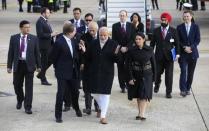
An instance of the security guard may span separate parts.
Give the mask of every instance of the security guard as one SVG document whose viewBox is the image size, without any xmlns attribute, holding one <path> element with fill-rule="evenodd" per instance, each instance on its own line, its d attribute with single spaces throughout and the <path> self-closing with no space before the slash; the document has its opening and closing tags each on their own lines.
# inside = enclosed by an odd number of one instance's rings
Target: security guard
<svg viewBox="0 0 209 131">
<path fill-rule="evenodd" d="M 34 0 L 27 0 L 27 12 L 30 13 L 31 13 L 31 8 L 33 1 Z"/>
<path fill-rule="evenodd" d="M 48 3 L 50 11 L 51 13 L 53 9 L 53 4 L 54 0 L 49 0 Z"/>
</svg>

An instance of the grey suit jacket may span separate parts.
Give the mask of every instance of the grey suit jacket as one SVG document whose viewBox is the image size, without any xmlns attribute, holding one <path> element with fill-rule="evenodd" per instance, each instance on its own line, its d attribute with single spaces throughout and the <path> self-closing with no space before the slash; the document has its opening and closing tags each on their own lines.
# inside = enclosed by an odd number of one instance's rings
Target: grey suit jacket
<svg viewBox="0 0 209 131">
<path fill-rule="evenodd" d="M 27 40 L 27 45 L 26 60 L 27 68 L 29 72 L 34 72 L 36 68 L 41 68 L 40 55 L 39 51 L 38 40 L 36 36 L 29 34 L 28 33 Z M 19 34 L 14 34 L 16 35 L 12 35 L 10 39 L 9 49 L 8 53 L 7 68 L 9 68 L 11 69 L 13 65 L 13 71 L 16 72 L 18 68 L 19 54 L 20 43 L 20 39 L 21 35 Z"/>
</svg>

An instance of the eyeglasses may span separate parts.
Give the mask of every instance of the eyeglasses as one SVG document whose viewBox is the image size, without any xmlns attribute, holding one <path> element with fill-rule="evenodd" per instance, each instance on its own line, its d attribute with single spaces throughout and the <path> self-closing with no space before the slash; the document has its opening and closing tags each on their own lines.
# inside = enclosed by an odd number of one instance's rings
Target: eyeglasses
<svg viewBox="0 0 209 131">
<path fill-rule="evenodd" d="M 84 21 L 91 21 L 93 20 L 87 19 Z"/>
</svg>

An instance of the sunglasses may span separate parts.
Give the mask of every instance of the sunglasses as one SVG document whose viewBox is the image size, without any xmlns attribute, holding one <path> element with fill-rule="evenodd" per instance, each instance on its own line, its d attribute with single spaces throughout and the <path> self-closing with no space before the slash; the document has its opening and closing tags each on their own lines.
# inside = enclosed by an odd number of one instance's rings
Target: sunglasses
<svg viewBox="0 0 209 131">
<path fill-rule="evenodd" d="M 87 19 L 84 21 L 93 21 L 88 19 Z"/>
</svg>

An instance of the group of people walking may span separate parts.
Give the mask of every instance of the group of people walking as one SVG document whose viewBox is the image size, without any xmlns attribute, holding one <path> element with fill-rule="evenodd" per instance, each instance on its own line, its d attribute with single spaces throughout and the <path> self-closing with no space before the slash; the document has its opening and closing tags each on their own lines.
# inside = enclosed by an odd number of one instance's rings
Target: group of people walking
<svg viewBox="0 0 209 131">
<path fill-rule="evenodd" d="M 146 120 L 145 112 L 147 105 L 152 100 L 153 86 L 153 81 L 155 84 L 154 91 L 156 94 L 159 90 L 161 81 L 161 76 L 165 70 L 166 98 L 172 98 L 173 70 L 175 60 L 178 60 L 181 69 L 180 82 L 180 95 L 184 97 L 190 94 L 194 71 L 198 56 L 198 52 L 197 47 L 200 41 L 200 33 L 198 25 L 191 21 L 193 14 L 191 11 L 184 11 L 183 16 L 184 23 L 180 24 L 176 29 L 170 25 L 172 18 L 169 13 L 162 13 L 161 18 L 161 25 L 154 30 L 153 36 L 149 46 L 146 42 L 144 32 L 144 26 L 138 13 L 131 14 L 131 22 L 128 22 L 128 12 L 124 10 L 119 11 L 119 17 L 120 21 L 112 25 L 112 38 L 109 37 L 108 27 L 99 27 L 92 14 L 88 13 L 84 16 L 85 20 L 81 19 L 81 9 L 76 7 L 73 11 L 74 18 L 64 22 L 62 34 L 54 31 L 48 21 L 50 17 L 50 11 L 47 7 L 42 9 L 40 18 L 36 21 L 36 28 L 37 36 L 30 34 L 30 22 L 26 20 L 21 21 L 19 25 L 20 29 L 20 33 L 11 36 L 8 54 L 7 69 L 8 73 L 13 73 L 13 78 L 14 89 L 17 96 L 17 103 L 16 108 L 20 110 L 24 101 L 25 113 L 32 114 L 33 80 L 35 70 L 39 72 L 37 76 L 41 81 L 41 85 L 51 86 L 46 77 L 46 70 L 53 64 L 54 69 L 57 82 L 57 89 L 55 109 L 55 118 L 58 123 L 62 123 L 62 111 L 69 111 L 72 106 L 78 118 L 83 116 L 79 106 L 79 93 L 80 81 L 82 81 L 85 99 L 85 109 L 82 111 L 90 116 L 92 109 L 92 100 L 94 99 L 95 110 L 99 118 L 101 124 L 107 124 L 107 114 L 110 98 L 114 75 L 114 63 L 117 63 L 119 84 L 121 89 L 121 93 L 125 93 L 128 89 L 128 99 L 137 98 L 138 108 L 139 112 L 135 120 Z M 23 82 L 25 78 L 25 96 L 23 89 Z"/>
</svg>

